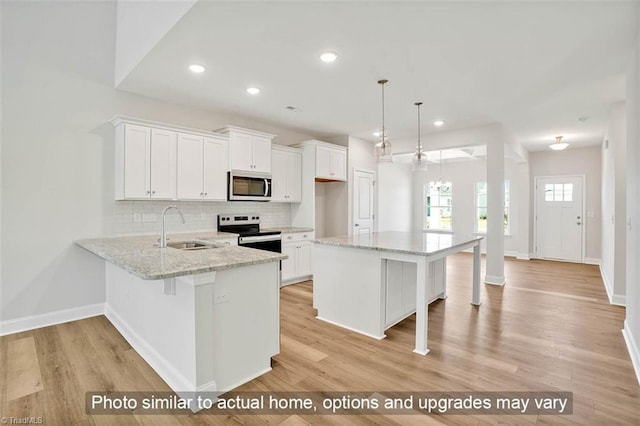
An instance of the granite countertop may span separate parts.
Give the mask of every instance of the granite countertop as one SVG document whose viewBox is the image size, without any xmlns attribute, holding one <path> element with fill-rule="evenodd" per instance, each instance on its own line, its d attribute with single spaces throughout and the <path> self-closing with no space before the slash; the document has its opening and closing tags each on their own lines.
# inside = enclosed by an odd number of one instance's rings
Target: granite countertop
<svg viewBox="0 0 640 426">
<path fill-rule="evenodd" d="M 438 233 L 420 232 L 401 232 L 390 231 L 386 232 L 376 232 L 368 234 L 356 235 L 348 235 L 317 239 L 313 243 L 328 245 L 369 249 L 372 250 L 385 251 L 409 254 L 426 255 L 435 254 L 442 251 L 459 246 L 462 246 L 483 238 L 483 236 Z"/>
<path fill-rule="evenodd" d="M 88 239 L 76 241 L 77 245 L 116 265 L 142 279 L 149 280 L 155 280 L 202 273 L 282 260 L 288 257 L 283 254 L 243 247 L 221 245 L 215 248 L 200 250 L 182 250 L 169 247 L 161 249 L 158 245 L 158 234 L 137 236 Z M 169 242 L 186 241 L 199 241 L 215 243 L 215 239 L 237 237 L 237 234 L 210 232 L 183 234 L 172 234 L 167 237 Z"/>
<path fill-rule="evenodd" d="M 307 232 L 313 232 L 315 228 L 301 227 L 269 227 L 271 228 L 260 229 L 263 231 L 279 231 L 284 234 L 290 233 Z"/>
</svg>

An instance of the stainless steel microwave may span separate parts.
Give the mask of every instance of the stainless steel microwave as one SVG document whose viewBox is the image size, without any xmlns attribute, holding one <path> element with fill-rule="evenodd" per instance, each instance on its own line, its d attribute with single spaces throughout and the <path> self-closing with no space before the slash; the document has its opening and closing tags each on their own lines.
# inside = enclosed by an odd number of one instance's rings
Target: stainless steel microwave
<svg viewBox="0 0 640 426">
<path fill-rule="evenodd" d="M 261 173 L 233 170 L 228 173 L 228 200 L 235 201 L 270 201 L 271 197 L 272 187 L 271 183 L 272 179 L 271 175 L 267 173 Z"/>
</svg>

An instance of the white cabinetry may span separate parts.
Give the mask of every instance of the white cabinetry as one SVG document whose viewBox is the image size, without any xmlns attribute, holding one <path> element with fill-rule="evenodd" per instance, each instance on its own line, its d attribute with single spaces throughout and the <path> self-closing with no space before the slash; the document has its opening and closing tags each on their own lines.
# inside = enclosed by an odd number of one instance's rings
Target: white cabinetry
<svg viewBox="0 0 640 426">
<path fill-rule="evenodd" d="M 290 257 L 282 261 L 282 278 L 281 276 L 282 285 L 286 285 L 307 280 L 312 277 L 312 241 L 314 238 L 314 232 L 302 232 L 298 233 L 293 233 L 283 234 L 282 241 L 282 252 Z"/>
<path fill-rule="evenodd" d="M 120 121 L 116 123 L 115 152 L 116 169 L 115 174 L 115 199 L 174 199 L 176 195 L 176 144 L 177 134 L 173 131 L 148 127 Z"/>
<path fill-rule="evenodd" d="M 316 172 L 315 177 L 319 180 L 327 180 L 346 181 L 346 162 L 347 164 L 346 158 L 347 156 L 346 149 L 341 147 L 329 147 L 325 145 L 318 145 L 316 148 Z"/>
<path fill-rule="evenodd" d="M 275 145 L 272 145 L 272 193 L 271 202 L 300 202 L 302 197 L 301 193 L 302 181 L 302 152 L 298 149 Z"/>
<path fill-rule="evenodd" d="M 177 147 L 177 198 L 183 200 L 207 200 L 226 201 L 227 144 L 226 137 L 218 136 L 207 136 L 179 133 Z"/>
<path fill-rule="evenodd" d="M 271 173 L 272 169 L 271 164 L 271 146 L 274 135 L 233 126 L 227 126 L 216 131 L 229 135 L 229 163 L 230 169 L 256 172 Z"/>
<path fill-rule="evenodd" d="M 228 136 L 220 134 L 155 122 L 131 117 L 116 116 L 110 121 L 115 127 L 115 200 L 168 199 L 226 201 L 226 188 L 228 165 Z"/>
</svg>

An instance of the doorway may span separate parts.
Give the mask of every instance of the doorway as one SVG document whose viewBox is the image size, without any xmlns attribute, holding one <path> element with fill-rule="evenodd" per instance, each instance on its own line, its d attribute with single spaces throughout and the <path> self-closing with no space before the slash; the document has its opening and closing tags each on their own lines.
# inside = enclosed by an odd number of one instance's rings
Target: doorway
<svg viewBox="0 0 640 426">
<path fill-rule="evenodd" d="M 584 223 L 585 219 L 584 210 L 584 176 L 556 176 L 552 177 L 535 177 L 535 258 L 579 262 L 584 262 Z"/>
<path fill-rule="evenodd" d="M 375 173 L 367 171 L 355 170 L 354 173 L 353 196 L 353 227 L 352 232 L 354 235 L 367 234 L 374 231 L 374 195 Z"/>
</svg>

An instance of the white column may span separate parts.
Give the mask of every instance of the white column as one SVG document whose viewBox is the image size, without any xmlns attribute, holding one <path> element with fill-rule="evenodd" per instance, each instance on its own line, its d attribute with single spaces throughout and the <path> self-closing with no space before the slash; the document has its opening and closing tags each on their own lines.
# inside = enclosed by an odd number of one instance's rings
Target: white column
<svg viewBox="0 0 640 426">
<path fill-rule="evenodd" d="M 487 144 L 487 245 L 486 266 L 485 283 L 496 285 L 505 285 L 504 270 L 504 230 L 503 226 L 504 216 L 504 142 L 502 138 L 499 140 L 493 140 Z"/>
</svg>

